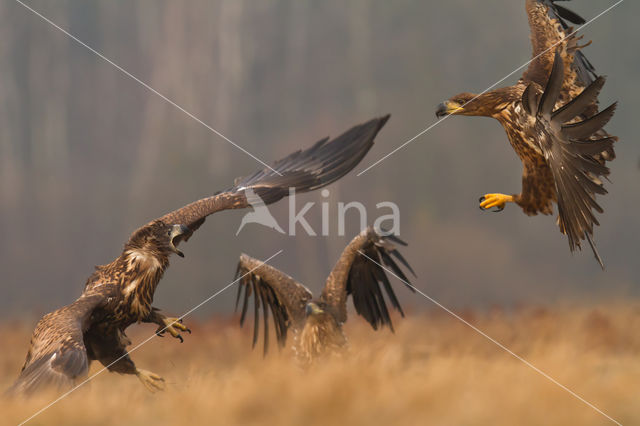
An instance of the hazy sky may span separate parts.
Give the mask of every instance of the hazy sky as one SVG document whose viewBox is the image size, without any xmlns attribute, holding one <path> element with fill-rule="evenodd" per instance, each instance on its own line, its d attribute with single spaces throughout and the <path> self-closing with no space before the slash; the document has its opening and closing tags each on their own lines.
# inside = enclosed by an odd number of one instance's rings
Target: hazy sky
<svg viewBox="0 0 640 426">
<path fill-rule="evenodd" d="M 524 1 L 490 0 L 482 2 L 360 1 L 167 1 L 114 2 L 30 1 L 29 5 L 261 159 L 269 162 L 377 115 L 393 114 L 370 153 L 356 170 L 331 187 L 327 200 L 319 192 L 299 197 L 297 203 L 316 202 L 307 217 L 314 228 L 321 229 L 321 202 L 329 200 L 331 237 L 287 236 L 251 224 L 234 236 L 244 212 L 224 212 L 212 217 L 184 247 L 185 259 L 175 258 L 156 294 L 156 305 L 173 313 L 183 312 L 231 281 L 240 252 L 265 259 L 283 248 L 284 252 L 271 263 L 317 290 L 346 243 L 360 230 L 355 213 L 348 219 L 346 236 L 337 237 L 337 202 L 359 201 L 367 206 L 370 223 L 379 215 L 375 204 L 391 200 L 401 209 L 401 235 L 410 245 L 402 251 L 418 273 L 415 285 L 450 307 L 508 305 L 637 297 L 640 288 L 638 250 L 640 194 L 638 190 L 640 149 L 633 130 L 638 112 L 640 57 L 635 27 L 640 5 L 628 0 L 588 26 L 582 33 L 594 43 L 584 51 L 607 81 L 601 97 L 602 105 L 619 100 L 619 110 L 607 129 L 620 137 L 607 196 L 599 198 L 605 210 L 594 236 L 608 269 L 602 273 L 588 248 L 572 256 L 552 217 L 527 217 L 513 204 L 499 214 L 480 212 L 477 201 L 484 192 L 520 192 L 521 166 L 496 120 L 456 117 L 446 120 L 360 177 L 355 175 L 434 123 L 436 104 L 460 91 L 482 91 L 531 58 Z M 16 2 L 0 4 L 0 262 L 3 316 L 23 312 L 39 315 L 77 298 L 94 265 L 111 262 L 134 229 L 161 214 L 231 185 L 235 177 L 252 173 L 261 165 Z M 569 7 L 589 20 L 614 2 L 573 1 Z M 236 294 L 233 288 L 202 308 L 201 313 L 228 312 Z M 398 287 L 402 301 L 416 311 L 432 305 Z M 289 208 L 286 199 L 271 211 L 285 225 Z M 521 73 L 517 72 L 502 84 L 513 84 Z"/>
</svg>

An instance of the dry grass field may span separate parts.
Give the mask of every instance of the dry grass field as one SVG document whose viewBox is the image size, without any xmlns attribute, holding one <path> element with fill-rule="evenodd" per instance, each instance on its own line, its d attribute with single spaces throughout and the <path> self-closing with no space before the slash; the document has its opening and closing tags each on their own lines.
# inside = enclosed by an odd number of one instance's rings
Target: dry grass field
<svg viewBox="0 0 640 426">
<path fill-rule="evenodd" d="M 447 314 L 433 311 L 395 319 L 396 333 L 372 331 L 362 320 L 352 320 L 345 329 L 350 339 L 350 354 L 304 371 L 296 367 L 289 352 L 273 350 L 263 359 L 261 350 L 251 351 L 249 330 L 240 330 L 235 321 L 214 319 L 204 322 L 187 321 L 194 331 L 182 345 L 168 337 L 154 339 L 131 355 L 139 366 L 166 377 L 168 390 L 151 395 L 136 379 L 105 372 L 35 418 L 29 424 L 101 425 L 250 424 L 304 425 L 341 424 L 528 425 L 601 425 L 613 423 Z M 497 309 L 481 314 L 466 312 L 463 317 L 625 425 L 640 423 L 640 305 L 621 303 L 595 308 L 580 307 L 524 308 L 509 313 Z M 14 378 L 24 358 L 32 324 L 14 323 L 1 326 L 0 386 L 7 387 Z M 56 398 L 50 394 L 31 398 L 0 401 L 0 423 L 17 424 Z M 148 326 L 133 326 L 129 334 L 138 343 L 154 330 Z M 99 371 L 99 366 L 94 363 L 92 373 Z"/>
</svg>

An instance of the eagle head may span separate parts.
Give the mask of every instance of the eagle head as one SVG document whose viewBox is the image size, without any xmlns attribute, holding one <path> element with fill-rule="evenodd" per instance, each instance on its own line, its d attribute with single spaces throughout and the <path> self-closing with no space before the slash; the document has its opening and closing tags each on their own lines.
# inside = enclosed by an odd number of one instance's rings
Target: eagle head
<svg viewBox="0 0 640 426">
<path fill-rule="evenodd" d="M 175 253 L 181 257 L 184 257 L 184 254 L 176 246 L 181 242 L 184 235 L 188 235 L 190 229 L 184 225 L 180 224 L 175 224 L 170 226 L 167 232 L 168 238 L 168 245 L 170 250 Z"/>
<path fill-rule="evenodd" d="M 439 118 L 449 115 L 477 115 L 478 107 L 481 103 L 477 102 L 477 96 L 471 93 L 465 92 L 457 95 L 439 104 L 436 111 L 436 116 Z"/>
<path fill-rule="evenodd" d="M 140 249 L 167 256 L 174 252 L 181 257 L 185 255 L 177 248 L 178 244 L 182 241 L 185 236 L 190 234 L 190 230 L 187 226 L 180 224 L 167 224 L 159 220 L 153 222 L 137 231 L 130 239 L 127 245 L 134 249 Z"/>
<path fill-rule="evenodd" d="M 325 313 L 325 311 L 321 303 L 313 302 L 308 302 L 305 308 L 305 312 L 307 317 L 321 315 Z"/>
<path fill-rule="evenodd" d="M 304 310 L 307 315 L 308 316 L 315 315 L 319 315 L 324 313 L 324 310 L 315 302 L 309 302 L 305 308 Z"/>
<path fill-rule="evenodd" d="M 511 103 L 513 94 L 509 92 L 508 88 L 503 89 L 499 89 L 477 95 L 472 93 L 464 92 L 454 96 L 438 105 L 435 115 L 439 118 L 450 115 L 483 116 L 488 117 L 494 116 Z"/>
</svg>

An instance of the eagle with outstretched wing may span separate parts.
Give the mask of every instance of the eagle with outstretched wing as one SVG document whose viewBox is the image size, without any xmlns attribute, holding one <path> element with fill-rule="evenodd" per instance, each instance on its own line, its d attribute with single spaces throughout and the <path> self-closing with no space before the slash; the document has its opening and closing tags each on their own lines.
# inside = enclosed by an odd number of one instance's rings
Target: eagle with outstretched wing
<svg viewBox="0 0 640 426">
<path fill-rule="evenodd" d="M 613 116 L 616 103 L 599 112 L 597 99 L 606 79 L 596 74 L 594 68 L 581 51 L 587 44 L 579 45 L 581 39 L 569 24 L 584 24 L 584 20 L 573 12 L 557 4 L 556 0 L 526 0 L 525 4 L 531 31 L 533 58 L 528 68 L 516 85 L 479 94 L 461 93 L 439 105 L 436 113 L 438 117 L 450 115 L 485 116 L 497 119 L 505 129 L 511 145 L 523 162 L 522 190 L 520 194 L 508 195 L 497 193 L 489 193 L 480 198 L 480 208 L 484 210 L 494 208 L 502 212 L 506 203 L 513 202 L 519 205 L 527 215 L 552 214 L 554 201 L 558 206 L 558 224 L 561 232 L 567 235 L 571 252 L 581 248 L 581 242 L 587 240 L 599 264 L 604 268 L 602 260 L 596 249 L 593 239 L 593 227 L 599 224 L 594 212 L 604 212 L 596 200 L 596 194 L 607 194 L 601 179 L 610 175 L 606 162 L 615 159 L 613 144 L 618 138 L 607 133 L 603 128 Z"/>
<path fill-rule="evenodd" d="M 411 291 L 415 291 L 405 274 L 399 266 L 398 261 L 413 274 L 413 270 L 397 249 L 396 244 L 406 246 L 404 242 L 394 235 L 368 227 L 352 240 L 344 250 L 327 279 L 323 290 L 319 298 L 315 298 L 306 287 L 277 269 L 245 254 L 241 254 L 235 277 L 239 282 L 236 304 L 236 310 L 242 300 L 240 323 L 244 325 L 252 294 L 254 302 L 253 346 L 257 343 L 260 324 L 260 309 L 262 309 L 264 332 L 264 353 L 266 354 L 269 343 L 269 310 L 273 319 L 276 339 L 281 347 L 285 345 L 289 329 L 294 332 L 294 350 L 301 365 L 307 365 L 321 357 L 338 352 L 345 347 L 346 339 L 342 331 L 342 325 L 347 319 L 347 299 L 350 294 L 356 311 L 375 329 L 381 326 L 393 327 L 383 290 L 393 307 L 404 317 L 403 311 L 386 274 L 385 269 L 393 272 Z"/>
<path fill-rule="evenodd" d="M 352 170 L 373 146 L 374 139 L 388 119 L 388 115 L 354 127 L 332 140 L 322 139 L 308 149 L 295 152 L 265 169 L 245 178 L 237 179 L 232 188 L 192 203 L 152 221 L 132 233 L 119 257 L 109 264 L 97 267 L 86 283 L 83 293 L 75 302 L 46 315 L 39 321 L 33 334 L 25 363 L 18 378 L 10 389 L 9 393 L 28 393 L 45 386 L 70 387 L 87 375 L 90 362 L 96 359 L 112 372 L 136 375 L 149 390 L 154 391 L 164 388 L 164 380 L 156 374 L 137 368 L 125 349 L 131 343 L 125 334 L 125 329 L 135 322 L 153 323 L 158 325 L 157 334 L 167 332 L 183 341 L 179 331 L 189 331 L 178 318 L 167 317 L 152 305 L 155 290 L 169 264 L 170 254 L 184 255 L 177 246 L 189 238 L 204 222 L 207 216 L 222 210 L 245 208 L 250 205 L 246 195 L 249 190 L 260 197 L 265 204 L 271 204 L 289 195 L 290 188 L 299 193 L 321 188 L 334 182 Z"/>
</svg>

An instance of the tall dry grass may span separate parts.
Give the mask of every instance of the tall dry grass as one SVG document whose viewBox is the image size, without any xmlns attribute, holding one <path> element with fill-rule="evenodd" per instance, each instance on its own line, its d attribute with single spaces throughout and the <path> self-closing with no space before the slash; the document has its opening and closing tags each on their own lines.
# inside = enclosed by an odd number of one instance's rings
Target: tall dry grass
<svg viewBox="0 0 640 426">
<path fill-rule="evenodd" d="M 350 340 L 350 353 L 342 359 L 331 360 L 304 372 L 295 366 L 290 352 L 273 350 L 263 359 L 261 350 L 251 351 L 249 330 L 240 330 L 235 321 L 216 319 L 199 323 L 188 321 L 194 332 L 181 344 L 171 338 L 155 339 L 131 355 L 139 367 L 149 369 L 167 378 L 168 390 L 151 395 L 135 379 L 105 372 L 32 420 L 31 424 L 84 425 L 88 424 L 159 425 L 190 424 L 292 424 L 299 425 L 340 424 L 531 425 L 610 424 L 606 418 L 445 313 L 434 311 L 395 319 L 396 333 L 372 331 L 364 322 L 352 319 L 345 328 Z M 625 425 L 640 423 L 640 306 L 622 303 L 598 308 L 575 307 L 525 308 L 508 313 L 497 309 L 481 314 L 466 312 L 463 317 Z M 1 387 L 8 386 L 21 366 L 31 330 L 27 324 L 17 323 L 0 327 L 4 351 L 0 356 Z M 17 424 L 50 402 L 56 395 L 48 394 L 31 398 L 0 401 L 0 421 L 4 424 Z M 130 335 L 137 342 L 154 331 L 149 326 L 132 327 Z M 100 370 L 97 364 L 92 365 L 92 374 Z"/>
</svg>

